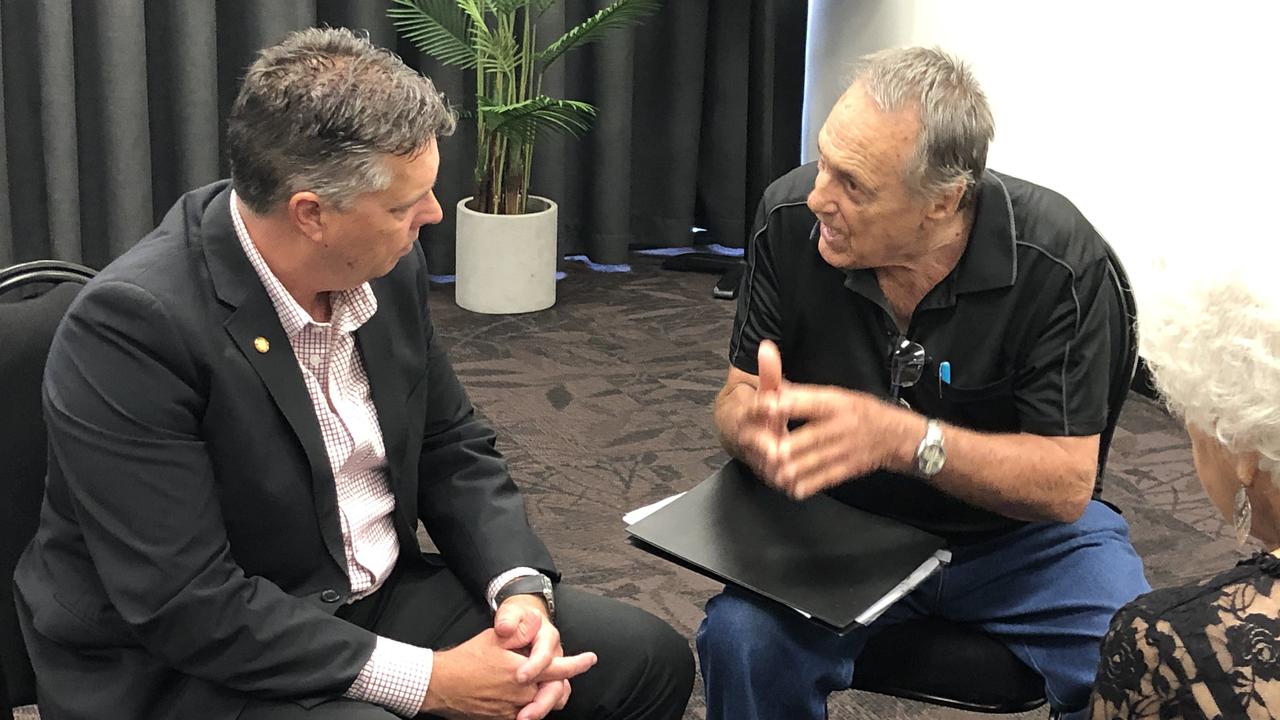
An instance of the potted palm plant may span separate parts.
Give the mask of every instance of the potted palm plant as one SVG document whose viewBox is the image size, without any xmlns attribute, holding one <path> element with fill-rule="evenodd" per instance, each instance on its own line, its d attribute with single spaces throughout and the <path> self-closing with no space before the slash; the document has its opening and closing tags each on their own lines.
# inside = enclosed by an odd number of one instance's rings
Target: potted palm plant
<svg viewBox="0 0 1280 720">
<path fill-rule="evenodd" d="M 393 0 L 389 14 L 398 31 L 420 51 L 445 65 L 475 70 L 476 159 L 473 195 L 460 201 L 457 208 L 456 301 L 466 309 L 487 313 L 529 312 L 550 307 L 555 300 L 557 206 L 552 200 L 528 194 L 535 142 L 542 133 L 559 132 L 580 138 L 590 127 L 597 110 L 582 101 L 552 98 L 542 93 L 542 75 L 570 49 L 599 40 L 611 31 L 630 25 L 660 8 L 660 0 L 615 0 L 544 47 L 537 43 L 537 19 L 558 0 Z"/>
</svg>

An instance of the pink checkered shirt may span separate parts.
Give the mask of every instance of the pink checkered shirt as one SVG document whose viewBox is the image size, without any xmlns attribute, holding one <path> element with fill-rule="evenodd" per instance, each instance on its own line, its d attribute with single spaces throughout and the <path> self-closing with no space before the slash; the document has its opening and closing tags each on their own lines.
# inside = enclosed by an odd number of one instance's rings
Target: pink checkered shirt
<svg viewBox="0 0 1280 720">
<path fill-rule="evenodd" d="M 273 303 L 296 358 L 321 429 L 335 484 L 349 580 L 354 600 L 374 593 L 394 569 L 399 549 L 392 518 L 396 502 L 388 484 L 385 448 L 367 375 L 355 346 L 353 333 L 373 316 L 378 305 L 368 282 L 354 289 L 330 293 L 331 322 L 318 324 L 288 292 L 267 265 L 249 235 L 233 191 L 230 212 L 239 241 Z M 347 697 L 382 705 L 402 716 L 411 717 L 419 712 L 431 677 L 433 651 L 379 636 L 370 658 L 346 693 Z"/>
</svg>

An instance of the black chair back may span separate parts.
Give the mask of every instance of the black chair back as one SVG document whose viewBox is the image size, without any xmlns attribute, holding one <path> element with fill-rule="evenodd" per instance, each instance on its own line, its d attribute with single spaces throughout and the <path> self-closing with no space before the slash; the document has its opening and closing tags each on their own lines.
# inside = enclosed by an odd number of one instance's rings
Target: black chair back
<svg viewBox="0 0 1280 720">
<path fill-rule="evenodd" d="M 1103 490 L 1105 470 L 1110 447 L 1125 402 L 1129 395 L 1138 364 L 1137 306 L 1135 298 L 1127 273 L 1110 245 L 1104 243 L 1108 256 L 1108 263 L 1117 304 L 1122 311 L 1121 317 L 1115 318 L 1111 326 L 1111 340 L 1113 348 L 1122 349 L 1120 353 L 1112 352 L 1116 362 L 1110 382 L 1107 423 L 1100 435 L 1097 475 L 1094 496 L 1100 498 Z"/>
<path fill-rule="evenodd" d="M 0 705 L 6 710 L 35 702 L 35 681 L 15 615 L 12 580 L 17 559 L 36 532 L 47 466 L 46 437 L 41 407 L 41 384 L 44 366 L 55 329 L 81 287 L 95 274 L 90 268 L 58 261 L 35 261 L 0 270 L 0 399 L 0 492 L 7 500 L 0 503 L 0 590 Z"/>
</svg>

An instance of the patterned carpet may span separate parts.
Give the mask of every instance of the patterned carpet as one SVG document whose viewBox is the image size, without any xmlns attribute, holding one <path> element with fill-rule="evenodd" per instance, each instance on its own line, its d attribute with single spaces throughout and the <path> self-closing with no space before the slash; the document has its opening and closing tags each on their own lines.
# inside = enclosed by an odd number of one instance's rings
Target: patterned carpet
<svg viewBox="0 0 1280 720">
<path fill-rule="evenodd" d="M 567 581 L 606 596 L 633 602 L 661 616 L 690 638 L 701 619 L 703 602 L 719 589 L 714 583 L 628 546 L 620 517 L 626 511 L 691 487 L 725 460 L 712 430 L 711 406 L 727 369 L 726 348 L 734 304 L 710 299 L 714 276 L 662 271 L 656 259 L 634 255 L 631 274 L 596 274 L 573 264 L 558 287 L 558 303 L 550 310 L 522 316 L 483 316 L 462 311 L 452 303 L 452 285 L 433 288 L 433 310 L 437 327 L 473 400 L 495 427 L 526 498 L 532 522 L 554 553 Z M 1150 401 L 1134 395 L 1127 405 L 1110 454 L 1106 497 L 1125 510 L 1137 549 L 1147 563 L 1149 581 L 1157 587 L 1204 576 L 1232 564 L 1238 554 L 1221 521 L 1201 491 L 1192 470 L 1188 443 L 1179 426 Z M 861 693 L 845 692 L 831 697 L 832 720 L 976 717 L 968 714 Z M 700 682 L 685 718 L 705 719 Z M 1024 717 L 1045 717 L 1043 710 Z"/>
</svg>

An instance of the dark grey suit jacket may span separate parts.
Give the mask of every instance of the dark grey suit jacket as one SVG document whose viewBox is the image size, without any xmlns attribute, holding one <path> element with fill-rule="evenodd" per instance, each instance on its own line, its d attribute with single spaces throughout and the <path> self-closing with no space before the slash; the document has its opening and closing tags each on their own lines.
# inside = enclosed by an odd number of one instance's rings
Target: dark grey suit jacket
<svg viewBox="0 0 1280 720">
<path fill-rule="evenodd" d="M 332 473 L 309 396 L 277 314 L 233 233 L 229 212 L 229 184 L 225 181 L 185 194 L 155 231 L 104 270 L 82 291 L 57 332 L 46 367 L 44 404 L 50 444 L 48 484 L 39 530 L 20 562 L 15 581 L 47 720 L 66 718 L 235 718 L 248 695 L 311 704 L 343 694 L 373 651 L 375 636 L 332 615 L 350 593 Z M 422 562 L 414 536 L 420 518 L 451 568 L 479 598 L 490 578 L 515 566 L 532 566 L 556 577 L 548 552 L 529 527 L 523 503 L 494 444 L 495 434 L 476 416 L 433 331 L 427 308 L 427 270 L 420 246 L 385 277 L 372 282 L 379 310 L 356 334 L 384 437 L 402 562 Z M 271 343 L 265 354 L 254 348 L 259 336 Z"/>
</svg>

